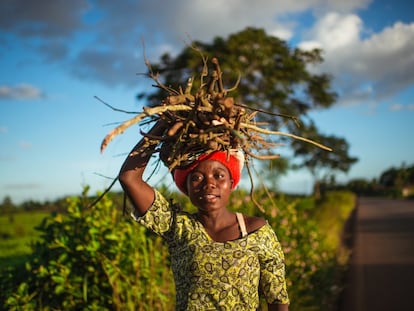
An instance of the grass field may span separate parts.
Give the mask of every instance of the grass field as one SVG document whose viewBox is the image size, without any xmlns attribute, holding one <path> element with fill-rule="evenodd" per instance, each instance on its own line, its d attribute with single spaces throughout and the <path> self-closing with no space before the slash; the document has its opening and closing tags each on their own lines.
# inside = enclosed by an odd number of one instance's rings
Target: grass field
<svg viewBox="0 0 414 311">
<path fill-rule="evenodd" d="M 10 265 L 15 265 L 24 261 L 31 251 L 30 244 L 39 236 L 39 232 L 34 228 L 50 213 L 46 212 L 19 212 L 8 215 L 0 215 L 0 269 L 3 269 Z"/>
</svg>

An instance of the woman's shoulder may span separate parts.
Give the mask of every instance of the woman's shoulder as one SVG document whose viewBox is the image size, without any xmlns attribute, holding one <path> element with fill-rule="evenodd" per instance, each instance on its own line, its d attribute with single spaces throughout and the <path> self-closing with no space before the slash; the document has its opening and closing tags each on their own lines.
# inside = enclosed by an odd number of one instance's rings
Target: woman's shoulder
<svg viewBox="0 0 414 311">
<path fill-rule="evenodd" d="M 246 229 L 248 233 L 251 233 L 256 231 L 265 226 L 267 222 L 265 218 L 261 217 L 245 215 L 243 215 L 245 220 L 246 225 Z"/>
</svg>

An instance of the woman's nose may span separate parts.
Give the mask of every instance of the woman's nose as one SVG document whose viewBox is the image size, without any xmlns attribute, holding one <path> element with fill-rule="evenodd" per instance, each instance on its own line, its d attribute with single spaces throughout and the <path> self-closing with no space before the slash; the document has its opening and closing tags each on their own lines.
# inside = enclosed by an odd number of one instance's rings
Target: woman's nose
<svg viewBox="0 0 414 311">
<path fill-rule="evenodd" d="M 206 177 L 205 180 L 204 187 L 207 188 L 209 187 L 214 188 L 216 187 L 216 182 L 214 178 L 212 177 Z"/>
</svg>

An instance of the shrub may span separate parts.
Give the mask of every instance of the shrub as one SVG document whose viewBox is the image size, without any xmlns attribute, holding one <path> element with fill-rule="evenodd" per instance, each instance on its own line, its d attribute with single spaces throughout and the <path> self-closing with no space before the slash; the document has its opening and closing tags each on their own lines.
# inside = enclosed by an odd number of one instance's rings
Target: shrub
<svg viewBox="0 0 414 311">
<path fill-rule="evenodd" d="M 232 206 L 251 215 L 255 214 L 264 216 L 275 231 L 281 243 L 285 254 L 288 291 L 291 300 L 290 311 L 335 310 L 342 287 L 342 275 L 345 268 L 347 258 L 341 250 L 341 236 L 344 225 L 355 205 L 355 196 L 348 192 L 328 192 L 320 201 L 315 201 L 313 197 L 289 197 L 258 189 L 255 194 L 258 203 L 265 209 L 264 214 L 257 208 L 253 206 L 247 193 L 242 193 L 232 198 Z M 328 229 L 335 223 L 335 230 Z M 317 216 L 323 214 L 327 217 Z"/>
<path fill-rule="evenodd" d="M 166 310 L 171 304 L 174 293 L 171 272 L 164 267 L 168 260 L 167 252 L 160 238 L 152 236 L 142 227 L 123 217 L 119 209 L 115 208 L 108 195 L 92 208 L 87 208 L 87 202 L 84 197 L 68 199 L 67 215 L 57 214 L 45 219 L 38 229 L 42 234 L 42 240 L 33 245 L 33 253 L 25 268 L 24 279 L 12 289 L 8 289 L 6 305 L 7 310 Z M 13 276 L 9 271 L 9 279 Z"/>
</svg>

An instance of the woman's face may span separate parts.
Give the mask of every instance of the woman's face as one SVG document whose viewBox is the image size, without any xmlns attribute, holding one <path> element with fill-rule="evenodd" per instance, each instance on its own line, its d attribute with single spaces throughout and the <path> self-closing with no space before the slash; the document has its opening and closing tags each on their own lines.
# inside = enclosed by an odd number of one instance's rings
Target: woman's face
<svg viewBox="0 0 414 311">
<path fill-rule="evenodd" d="M 200 211 L 218 209 L 226 207 L 230 197 L 233 181 L 227 167 L 218 161 L 212 160 L 204 160 L 187 176 L 187 185 L 188 195 L 191 201 Z"/>
</svg>

